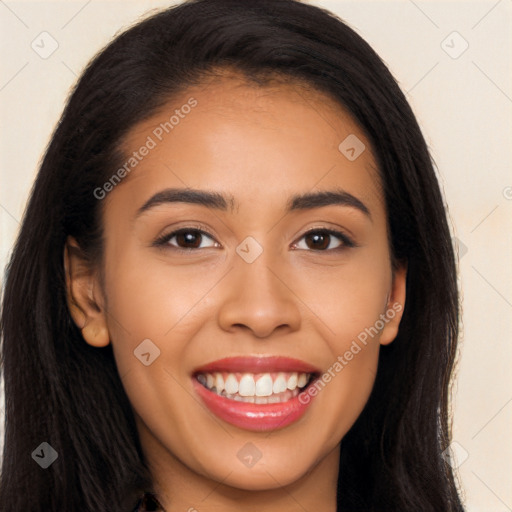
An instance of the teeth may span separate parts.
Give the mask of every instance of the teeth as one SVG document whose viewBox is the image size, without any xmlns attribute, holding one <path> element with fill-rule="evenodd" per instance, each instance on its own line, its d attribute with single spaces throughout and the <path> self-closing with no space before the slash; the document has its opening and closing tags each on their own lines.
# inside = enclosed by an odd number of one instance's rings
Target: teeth
<svg viewBox="0 0 512 512">
<path fill-rule="evenodd" d="M 304 373 L 300 373 L 298 378 L 297 385 L 297 387 L 302 388 L 307 384 L 308 380 L 308 375 Z"/>
<path fill-rule="evenodd" d="M 256 383 L 256 386 L 255 390 L 256 396 L 260 397 L 264 397 L 272 395 L 273 389 L 273 382 L 271 377 L 268 373 L 260 377 Z"/>
<path fill-rule="evenodd" d="M 215 373 L 214 376 L 214 386 L 216 389 L 216 391 L 219 395 L 224 389 L 224 381 L 223 377 L 221 373 Z"/>
<path fill-rule="evenodd" d="M 250 374 L 244 374 L 240 380 L 239 389 L 239 395 L 247 397 L 254 396 L 255 392 L 255 386 L 254 377 Z"/>
<path fill-rule="evenodd" d="M 310 374 L 294 372 L 264 373 L 264 374 L 215 372 L 198 374 L 197 379 L 202 385 L 222 396 L 235 401 L 254 403 L 258 404 L 277 403 L 289 400 L 291 398 L 298 395 L 300 389 L 305 387 L 309 381 Z"/>
<path fill-rule="evenodd" d="M 287 384 L 287 388 L 290 390 L 294 390 L 297 386 L 298 377 L 297 373 L 292 373 L 288 379 Z"/>
<path fill-rule="evenodd" d="M 284 374 L 283 373 L 279 373 L 273 384 L 273 393 L 275 394 L 283 392 L 287 389 L 287 380 Z"/>
<path fill-rule="evenodd" d="M 239 392 L 239 388 L 238 382 L 235 375 L 233 374 L 229 374 L 224 384 L 226 393 L 230 394 L 234 394 Z"/>
</svg>

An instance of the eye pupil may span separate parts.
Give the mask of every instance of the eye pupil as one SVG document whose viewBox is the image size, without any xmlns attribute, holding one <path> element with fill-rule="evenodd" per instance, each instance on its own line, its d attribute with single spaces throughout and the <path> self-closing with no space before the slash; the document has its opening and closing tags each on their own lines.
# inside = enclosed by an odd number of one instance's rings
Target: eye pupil
<svg viewBox="0 0 512 512">
<path fill-rule="evenodd" d="M 184 231 L 176 235 L 176 239 L 179 246 L 183 245 L 192 244 L 192 247 L 195 248 L 199 247 L 201 243 L 201 234 L 197 231 Z"/>
<path fill-rule="evenodd" d="M 306 238 L 306 240 L 311 240 L 314 242 L 310 245 L 307 241 L 308 248 L 319 249 L 324 249 L 329 246 L 329 242 L 330 234 L 310 233 Z"/>
</svg>

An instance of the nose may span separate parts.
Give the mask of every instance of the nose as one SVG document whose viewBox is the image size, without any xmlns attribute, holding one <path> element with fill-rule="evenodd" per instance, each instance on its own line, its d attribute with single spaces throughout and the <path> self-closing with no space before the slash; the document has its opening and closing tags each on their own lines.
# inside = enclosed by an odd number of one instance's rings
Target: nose
<svg viewBox="0 0 512 512">
<path fill-rule="evenodd" d="M 238 329 L 249 329 L 255 337 L 262 338 L 268 337 L 276 330 L 292 332 L 300 328 L 301 316 L 299 307 L 300 299 L 294 294 L 290 276 L 285 274 L 280 266 L 267 260 L 265 250 L 258 259 L 251 263 L 247 263 L 241 259 L 235 262 L 235 267 L 229 274 L 229 280 L 226 284 L 226 291 L 218 315 L 218 321 L 221 328 L 229 332 L 233 332 Z"/>
</svg>

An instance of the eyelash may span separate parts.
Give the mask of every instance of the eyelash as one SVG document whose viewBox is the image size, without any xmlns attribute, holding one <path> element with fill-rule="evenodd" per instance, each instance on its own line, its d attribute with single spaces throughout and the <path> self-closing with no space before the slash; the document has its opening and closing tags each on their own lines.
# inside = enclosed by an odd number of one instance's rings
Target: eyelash
<svg viewBox="0 0 512 512">
<path fill-rule="evenodd" d="M 172 250 L 184 253 L 190 253 L 190 251 L 198 250 L 201 248 L 184 248 L 170 245 L 169 242 L 173 237 L 180 234 L 193 232 L 205 235 L 216 243 L 217 243 L 213 236 L 199 226 L 188 226 L 163 235 L 154 241 L 152 245 L 163 248 L 172 248 Z M 303 234 L 299 239 L 299 241 L 308 235 L 315 234 L 323 234 L 337 237 L 341 243 L 339 246 L 331 249 L 316 250 L 314 249 L 305 249 L 313 252 L 337 252 L 345 250 L 349 248 L 357 247 L 357 244 L 343 232 L 326 228 L 314 228 Z M 295 246 L 298 242 L 294 242 Z"/>
</svg>

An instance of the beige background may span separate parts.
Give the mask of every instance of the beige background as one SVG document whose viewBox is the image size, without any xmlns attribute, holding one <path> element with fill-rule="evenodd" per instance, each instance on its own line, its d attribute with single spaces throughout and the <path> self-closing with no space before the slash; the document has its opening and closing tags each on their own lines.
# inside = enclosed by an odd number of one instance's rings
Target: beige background
<svg viewBox="0 0 512 512">
<path fill-rule="evenodd" d="M 511 75 L 512 31 L 512 0 L 470 1 L 397 0 L 368 2 L 325 0 L 309 2 L 330 9 L 344 19 L 374 47 L 394 73 L 417 115 L 437 165 L 460 255 L 460 282 L 463 292 L 463 337 L 454 394 L 454 437 L 459 476 L 468 512 L 490 512 L 512 511 L 512 379 L 511 365 L 512 297 L 511 243 L 512 213 L 512 180 L 510 151 L 512 136 L 512 79 Z M 3 269 L 11 249 L 38 164 L 71 87 L 89 59 L 122 28 L 132 24 L 147 12 L 171 3 L 153 0 L 123 2 L 98 0 L 30 2 L 6 0 L 0 2 L 1 59 L 0 80 L 0 168 L 1 178 L 0 201 L 0 265 Z M 59 46 L 52 55 L 42 58 L 30 45 L 42 46 L 41 37 L 46 37 L 44 47 L 49 50 L 54 39 Z"/>
</svg>

